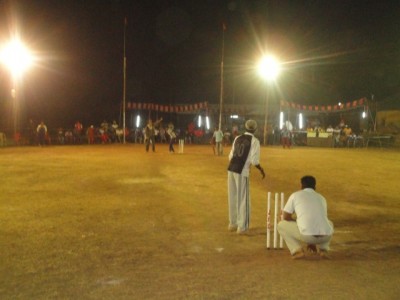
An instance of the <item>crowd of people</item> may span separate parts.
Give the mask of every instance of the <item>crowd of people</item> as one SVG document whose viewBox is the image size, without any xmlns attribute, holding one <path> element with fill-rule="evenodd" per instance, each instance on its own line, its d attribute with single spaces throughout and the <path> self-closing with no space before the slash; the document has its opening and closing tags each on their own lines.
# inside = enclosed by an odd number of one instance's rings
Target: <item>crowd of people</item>
<svg viewBox="0 0 400 300">
<path fill-rule="evenodd" d="M 76 121 L 69 129 L 59 128 L 55 130 L 48 130 L 46 124 L 42 121 L 38 124 L 30 120 L 27 128 L 23 134 L 17 133 L 14 137 L 14 141 L 16 145 L 39 145 L 43 146 L 52 144 L 63 145 L 94 144 L 107 144 L 128 142 L 129 143 L 146 144 L 146 149 L 151 146 L 152 150 L 156 143 L 161 143 L 170 144 L 170 152 L 174 152 L 173 145 L 179 140 L 183 140 L 185 144 L 201 144 L 210 143 L 214 154 L 219 156 L 223 154 L 223 148 L 231 145 L 233 141 L 239 134 L 239 129 L 237 125 L 232 125 L 232 128 L 223 128 L 215 127 L 214 131 L 205 130 L 204 128 L 197 128 L 193 123 L 189 123 L 184 129 L 175 126 L 170 122 L 166 124 L 162 122 L 162 119 L 154 121 L 153 127 L 150 131 L 148 127 L 153 121 L 149 119 L 144 127 L 130 128 L 126 127 L 125 131 L 115 120 L 111 123 L 104 120 L 99 126 L 90 125 L 85 127 L 80 121 Z M 268 145 L 279 145 L 285 148 L 289 149 L 294 145 L 303 146 L 307 145 L 307 136 L 312 133 L 316 137 L 327 136 L 332 137 L 332 147 L 336 147 L 363 146 L 362 135 L 355 134 L 349 126 L 344 124 L 340 124 L 334 128 L 331 125 L 326 128 L 319 126 L 310 126 L 305 130 L 302 131 L 294 129 L 290 126 L 284 125 L 281 129 L 277 126 L 268 128 L 266 141 Z M 262 129 L 257 134 L 257 139 L 263 136 Z M 169 133 L 172 127 L 173 133 Z"/>
<path fill-rule="evenodd" d="M 183 129 L 175 126 L 172 122 L 164 123 L 162 118 L 155 121 L 149 119 L 144 127 L 130 128 L 126 127 L 125 131 L 115 120 L 110 123 L 105 120 L 98 126 L 93 125 L 85 126 L 78 120 L 70 128 L 66 128 L 49 129 L 43 120 L 36 124 L 33 120 L 29 120 L 28 125 L 22 133 L 17 133 L 14 137 L 14 141 L 15 145 L 38 145 L 42 146 L 51 145 L 68 145 L 91 144 L 109 144 L 126 142 L 130 143 L 145 144 L 147 150 L 154 149 L 156 143 L 160 143 L 169 144 L 170 153 L 175 151 L 173 146 L 179 140 L 183 140 L 185 144 L 204 144 L 209 140 L 209 136 L 214 134 L 212 131 L 208 131 L 202 128 L 196 128 L 193 123 L 189 123 L 187 127 Z M 222 141 L 225 146 L 231 143 L 231 132 L 226 132 L 222 134 Z M 222 155 L 222 142 L 219 149 Z"/>
</svg>

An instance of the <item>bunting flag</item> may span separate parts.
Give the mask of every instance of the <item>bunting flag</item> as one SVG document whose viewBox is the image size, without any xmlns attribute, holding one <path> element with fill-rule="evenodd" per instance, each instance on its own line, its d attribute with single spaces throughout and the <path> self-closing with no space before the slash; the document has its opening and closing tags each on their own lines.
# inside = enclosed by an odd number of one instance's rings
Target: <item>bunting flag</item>
<svg viewBox="0 0 400 300">
<path fill-rule="evenodd" d="M 150 110 L 160 112 L 173 112 L 177 113 L 182 112 L 195 112 L 204 109 L 208 109 L 208 102 L 202 102 L 194 104 L 178 105 L 165 105 L 150 103 L 131 102 L 127 102 L 126 106 L 127 110 Z"/>
<path fill-rule="evenodd" d="M 361 107 L 363 107 L 366 103 L 366 99 L 365 97 L 358 100 L 351 101 L 343 104 L 333 105 L 327 105 L 329 106 L 323 105 L 302 105 L 282 100 L 280 104 L 281 104 L 281 107 L 285 107 L 300 110 L 305 110 L 318 112 L 320 111 L 324 112 L 326 111 L 331 112 L 344 110 L 355 109 Z"/>
<path fill-rule="evenodd" d="M 249 113 L 251 113 L 251 106 L 245 105 L 224 105 L 222 110 L 222 114 L 233 115 L 241 115 L 243 116 Z M 208 109 L 208 110 L 211 114 L 215 114 L 220 112 L 219 107 L 217 106 L 213 106 Z"/>
</svg>

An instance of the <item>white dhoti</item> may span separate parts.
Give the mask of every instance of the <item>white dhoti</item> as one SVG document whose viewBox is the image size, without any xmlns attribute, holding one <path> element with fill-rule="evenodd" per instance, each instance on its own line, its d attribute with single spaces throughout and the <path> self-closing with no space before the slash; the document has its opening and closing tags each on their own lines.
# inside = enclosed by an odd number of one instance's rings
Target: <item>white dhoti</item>
<svg viewBox="0 0 400 300">
<path fill-rule="evenodd" d="M 296 221 L 288 221 L 284 220 L 279 223 L 277 228 L 279 233 L 283 238 L 289 250 L 292 255 L 300 249 L 302 248 L 302 243 L 318 245 L 320 250 L 329 250 L 330 243 L 332 235 L 315 236 L 313 235 L 302 235 L 299 230 Z M 329 222 L 333 229 L 333 224 L 329 221 Z"/>
<path fill-rule="evenodd" d="M 237 227 L 238 232 L 245 231 L 249 229 L 250 216 L 250 204 L 249 181 L 249 177 L 243 176 L 239 174 L 234 172 L 228 171 L 228 188 L 229 222 L 229 226 L 233 228 Z"/>
</svg>

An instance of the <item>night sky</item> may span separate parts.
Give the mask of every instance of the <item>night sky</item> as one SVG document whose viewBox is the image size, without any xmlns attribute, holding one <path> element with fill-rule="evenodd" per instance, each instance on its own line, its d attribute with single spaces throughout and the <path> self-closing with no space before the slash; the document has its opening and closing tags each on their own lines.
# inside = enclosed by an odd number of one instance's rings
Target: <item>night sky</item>
<svg viewBox="0 0 400 300">
<path fill-rule="evenodd" d="M 23 92 L 21 103 L 24 118 L 43 119 L 51 127 L 72 127 L 76 120 L 81 120 L 85 126 L 92 124 L 98 125 L 104 119 L 110 121 L 119 119 L 123 92 L 123 66 L 124 20 L 126 16 L 127 101 L 173 104 L 196 103 L 202 101 L 218 104 L 220 89 L 220 68 L 222 48 L 222 23 L 226 23 L 224 61 L 225 103 L 264 103 L 265 83 L 259 78 L 254 67 L 264 52 L 273 52 L 284 64 L 284 69 L 274 89 L 273 97 L 302 104 L 335 104 L 339 101 L 350 101 L 374 94 L 377 102 L 399 92 L 400 83 L 400 4 L 396 1 L 306 1 L 262 0 L 221 1 L 215 0 L 193 1 L 126 1 L 120 0 L 25 1 L 0 1 L 0 45 L 9 38 L 13 26 L 17 25 L 22 38 L 40 59 L 25 75 L 20 88 Z M 8 126 L 10 94 L 9 72 L 0 65 L 0 92 L 1 126 Z"/>
</svg>

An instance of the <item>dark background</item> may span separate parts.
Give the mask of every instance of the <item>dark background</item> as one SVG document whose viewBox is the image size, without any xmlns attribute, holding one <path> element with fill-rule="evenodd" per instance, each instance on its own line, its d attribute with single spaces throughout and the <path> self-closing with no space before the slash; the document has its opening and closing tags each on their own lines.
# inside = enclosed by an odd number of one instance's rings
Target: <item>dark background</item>
<svg viewBox="0 0 400 300">
<path fill-rule="evenodd" d="M 256 73 L 255 67 L 263 53 L 272 52 L 284 63 L 284 70 L 272 92 L 272 101 L 283 99 L 302 104 L 335 104 L 373 95 L 378 102 L 399 92 L 400 29 L 399 25 L 400 7 L 397 1 L 256 1 L 111 1 L 29 1 L 20 1 L 0 1 L 0 45 L 7 41 L 16 25 L 23 40 L 40 59 L 25 75 L 19 88 L 20 96 L 21 124 L 32 117 L 36 122 L 42 119 L 50 126 L 72 127 L 76 120 L 81 120 L 85 127 L 91 124 L 99 125 L 102 120 L 120 120 L 123 91 L 124 18 L 126 17 L 127 101 L 167 104 L 184 104 L 202 102 L 219 103 L 220 85 L 220 68 L 222 49 L 222 23 L 226 23 L 224 61 L 225 103 L 263 103 L 265 95 L 265 84 Z M 10 73 L 0 65 L 0 93 L 1 127 L 11 127 Z"/>
</svg>

